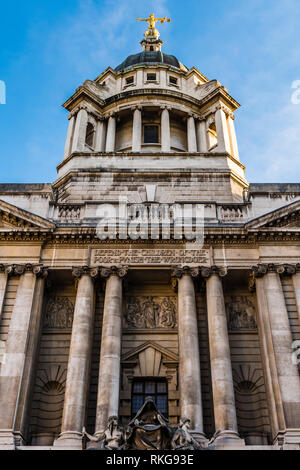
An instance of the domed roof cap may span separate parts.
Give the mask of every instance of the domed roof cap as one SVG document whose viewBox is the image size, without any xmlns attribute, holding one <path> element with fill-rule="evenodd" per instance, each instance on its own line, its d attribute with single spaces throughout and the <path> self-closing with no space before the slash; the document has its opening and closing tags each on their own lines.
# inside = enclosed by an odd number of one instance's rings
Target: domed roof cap
<svg viewBox="0 0 300 470">
<path fill-rule="evenodd" d="M 140 53 L 128 56 L 122 63 L 115 68 L 116 72 L 122 71 L 135 65 L 140 64 L 163 64 L 171 66 L 179 69 L 182 71 L 187 72 L 188 70 L 175 56 L 163 53 L 160 51 L 149 51 L 145 50 Z"/>
</svg>

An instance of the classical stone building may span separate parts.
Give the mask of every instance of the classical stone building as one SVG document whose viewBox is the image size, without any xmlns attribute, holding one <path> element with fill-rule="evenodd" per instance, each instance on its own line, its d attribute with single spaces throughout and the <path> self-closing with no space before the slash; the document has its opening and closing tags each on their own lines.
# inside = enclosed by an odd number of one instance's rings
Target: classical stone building
<svg viewBox="0 0 300 470">
<path fill-rule="evenodd" d="M 195 67 L 188 69 L 175 57 L 161 52 L 162 40 L 151 22 L 140 52 L 129 57 L 115 69 L 109 67 L 94 80 L 86 80 L 64 105 L 70 116 L 63 161 L 58 165 L 57 180 L 52 184 L 0 184 L 0 448 L 82 448 L 82 430 L 97 436 L 106 428 L 108 417 L 116 415 L 125 427 L 148 396 L 152 396 L 162 414 L 175 426 L 181 416 L 189 417 L 193 436 L 205 447 L 240 448 L 300 447 L 300 385 L 297 346 L 300 336 L 300 184 L 249 184 L 245 177 L 245 167 L 239 157 L 234 121 L 239 104 L 218 81 L 208 79 Z M 192 231 L 201 234 L 193 242 Z"/>
</svg>

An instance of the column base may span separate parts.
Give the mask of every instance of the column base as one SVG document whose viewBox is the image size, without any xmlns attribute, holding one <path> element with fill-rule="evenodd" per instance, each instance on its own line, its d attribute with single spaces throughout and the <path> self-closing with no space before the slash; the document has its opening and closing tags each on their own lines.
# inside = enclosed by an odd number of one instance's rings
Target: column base
<svg viewBox="0 0 300 470">
<path fill-rule="evenodd" d="M 58 439 L 55 440 L 53 446 L 59 450 L 60 449 L 68 449 L 68 448 L 76 450 L 80 450 L 84 449 L 82 444 L 83 438 L 82 433 L 70 431 L 62 432 Z"/>
<path fill-rule="evenodd" d="M 273 443 L 275 445 L 281 446 L 290 445 L 298 445 L 298 448 L 300 448 L 300 428 L 289 428 L 282 431 L 279 431 Z"/>
<path fill-rule="evenodd" d="M 14 435 L 12 431 L 7 430 L 0 430 L 0 450 L 15 450 L 16 448 L 16 444 Z"/>
<path fill-rule="evenodd" d="M 236 431 L 228 430 L 225 430 L 221 431 L 217 431 L 211 440 L 210 442 L 209 440 L 208 446 L 210 449 L 217 448 L 228 448 L 245 447 L 245 443 L 244 439 L 240 438 L 240 437 Z"/>
<path fill-rule="evenodd" d="M 201 446 L 206 447 L 207 447 L 208 441 L 208 440 L 203 432 L 196 429 L 197 430 L 191 430 L 190 433 L 192 436 Z"/>
</svg>

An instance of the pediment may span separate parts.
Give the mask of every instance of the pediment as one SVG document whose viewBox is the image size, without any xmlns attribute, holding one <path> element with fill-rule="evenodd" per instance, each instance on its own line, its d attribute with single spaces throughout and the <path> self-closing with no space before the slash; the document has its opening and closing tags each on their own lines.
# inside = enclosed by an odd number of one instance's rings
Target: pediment
<svg viewBox="0 0 300 470">
<path fill-rule="evenodd" d="M 270 231 L 278 229 L 283 230 L 290 230 L 295 231 L 300 230 L 300 202 L 299 200 L 280 208 L 249 221 L 245 226 L 249 231 L 262 229 L 265 230 Z"/>
<path fill-rule="evenodd" d="M 2 200 L 0 200 L 0 231 L 14 231 L 35 230 L 39 230 L 48 231 L 55 228 L 55 224 L 43 218 L 25 210 L 17 207 Z"/>
<path fill-rule="evenodd" d="M 134 362 L 138 361 L 141 354 L 147 351 L 153 353 L 151 352 L 158 353 L 163 357 L 163 362 L 173 362 L 178 363 L 179 359 L 178 355 L 167 349 L 152 341 L 148 341 L 131 350 L 125 354 L 121 357 L 122 362 Z"/>
</svg>

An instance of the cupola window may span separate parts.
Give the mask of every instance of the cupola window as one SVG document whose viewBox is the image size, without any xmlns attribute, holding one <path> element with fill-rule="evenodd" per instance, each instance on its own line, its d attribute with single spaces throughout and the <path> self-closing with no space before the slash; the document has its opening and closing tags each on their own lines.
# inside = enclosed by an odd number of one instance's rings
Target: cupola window
<svg viewBox="0 0 300 470">
<path fill-rule="evenodd" d="M 127 77 L 126 80 L 126 85 L 130 85 L 134 84 L 134 76 L 129 76 L 131 77 Z"/>
<path fill-rule="evenodd" d="M 94 144 L 94 141 L 95 129 L 93 124 L 89 122 L 87 125 L 86 136 L 85 142 L 87 146 L 88 146 L 92 148 Z"/>
<path fill-rule="evenodd" d="M 169 83 L 172 85 L 177 85 L 178 83 L 178 79 L 176 77 L 172 76 L 170 76 L 169 79 Z"/>
<path fill-rule="evenodd" d="M 148 73 L 147 76 L 147 81 L 156 81 L 157 79 L 157 77 L 155 73 Z"/>
<path fill-rule="evenodd" d="M 209 149 L 211 149 L 217 145 L 218 143 L 216 128 L 215 122 L 213 122 L 209 125 L 208 129 L 208 133 Z"/>
<path fill-rule="evenodd" d="M 145 125 L 144 128 L 144 143 L 147 144 L 155 143 L 159 143 L 159 126 L 157 125 Z"/>
</svg>

